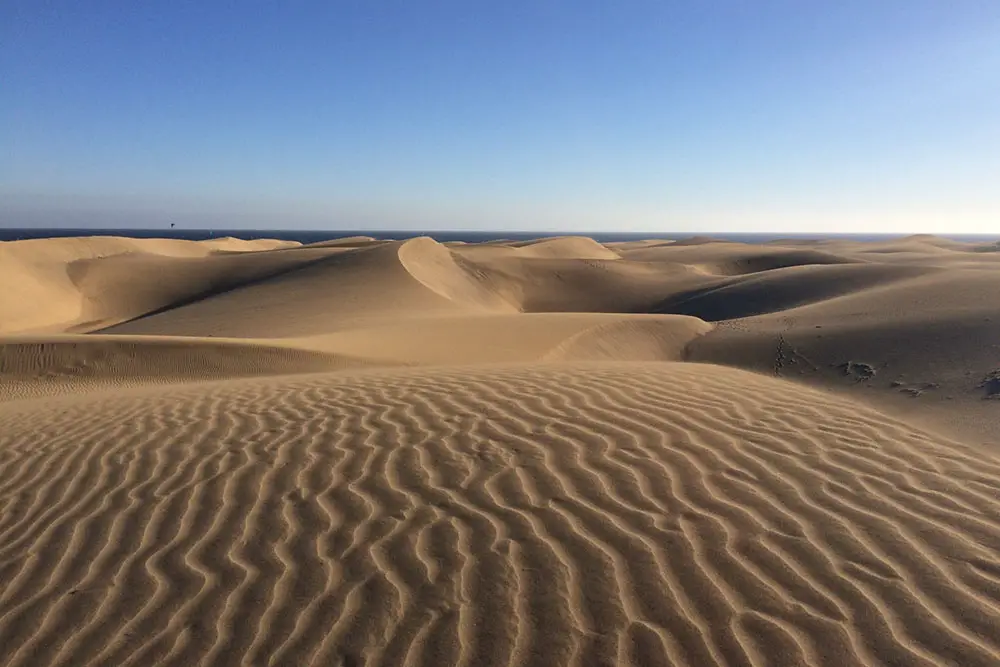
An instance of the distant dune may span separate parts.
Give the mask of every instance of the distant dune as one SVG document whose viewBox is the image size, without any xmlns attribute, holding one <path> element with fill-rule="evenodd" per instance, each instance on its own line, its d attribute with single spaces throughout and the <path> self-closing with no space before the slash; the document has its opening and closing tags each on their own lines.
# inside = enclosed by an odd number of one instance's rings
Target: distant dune
<svg viewBox="0 0 1000 667">
<path fill-rule="evenodd" d="M 306 245 L 280 241 L 67 238 L 0 242 L 0 431 L 0 665 L 809 665 L 1000 665 L 1000 322 L 1000 257 L 995 244 L 967 244 L 923 235 L 873 243 L 839 240 L 748 245 L 704 239 L 600 244 L 582 236 L 479 244 L 356 237 Z"/>
</svg>

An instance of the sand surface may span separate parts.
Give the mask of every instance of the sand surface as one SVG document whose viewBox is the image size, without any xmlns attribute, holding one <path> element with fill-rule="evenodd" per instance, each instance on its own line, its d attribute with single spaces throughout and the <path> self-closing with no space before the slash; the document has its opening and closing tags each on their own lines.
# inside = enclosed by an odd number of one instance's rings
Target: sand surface
<svg viewBox="0 0 1000 667">
<path fill-rule="evenodd" d="M 881 243 L 786 241 L 754 246 L 700 239 L 603 244 L 579 237 L 472 245 L 359 237 L 315 244 L 219 239 L 207 242 L 113 238 L 53 239 L 0 243 L 0 565 L 0 665 L 688 665 L 918 665 L 999 666 L 1000 657 L 1000 248 L 922 236 Z"/>
</svg>

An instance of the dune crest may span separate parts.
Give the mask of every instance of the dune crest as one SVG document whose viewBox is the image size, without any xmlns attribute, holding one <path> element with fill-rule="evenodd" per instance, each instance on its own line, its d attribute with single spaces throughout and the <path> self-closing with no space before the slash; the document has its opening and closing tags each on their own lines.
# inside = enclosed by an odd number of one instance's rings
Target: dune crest
<svg viewBox="0 0 1000 667">
<path fill-rule="evenodd" d="M 600 260 L 617 260 L 621 257 L 612 249 L 589 238 L 576 236 L 574 237 L 554 237 L 516 243 L 510 245 L 518 249 L 518 254 L 523 257 L 557 259 Z"/>
<path fill-rule="evenodd" d="M 479 309 L 503 312 L 516 312 L 518 308 L 504 297 L 501 285 L 491 284 L 490 276 L 454 255 L 447 247 L 427 237 L 406 240 L 398 248 L 399 261 L 413 278 L 432 291 L 458 304 Z"/>
</svg>

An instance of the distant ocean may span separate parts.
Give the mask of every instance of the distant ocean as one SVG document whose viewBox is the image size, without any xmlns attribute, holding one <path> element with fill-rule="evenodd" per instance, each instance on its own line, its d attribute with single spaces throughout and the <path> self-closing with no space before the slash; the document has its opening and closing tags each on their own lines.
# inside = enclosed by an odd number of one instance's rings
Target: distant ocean
<svg viewBox="0 0 1000 667">
<path fill-rule="evenodd" d="M 528 240 L 541 237 L 574 235 L 574 232 L 554 232 L 540 231 L 524 232 L 496 231 L 412 231 L 358 230 L 293 230 L 281 229 L 243 230 L 237 229 L 121 228 L 109 229 L 87 228 L 0 228 L 0 241 L 61 237 L 122 236 L 137 238 L 166 238 L 192 240 L 203 240 L 221 237 L 234 237 L 248 240 L 265 238 L 297 241 L 306 244 L 353 236 L 367 236 L 379 239 L 404 239 L 419 236 L 429 236 L 440 242 L 458 241 L 471 243 L 501 240 Z M 771 242 L 784 239 L 802 241 L 813 239 L 838 239 L 862 241 L 888 240 L 908 236 L 904 234 L 815 234 L 710 232 L 695 234 L 691 233 L 651 232 L 577 232 L 578 235 L 591 237 L 600 242 L 618 242 L 651 239 L 677 240 L 701 237 L 755 244 Z M 938 234 L 938 236 L 959 241 L 974 242 L 998 241 L 999 233 L 995 235 L 964 235 Z"/>
</svg>

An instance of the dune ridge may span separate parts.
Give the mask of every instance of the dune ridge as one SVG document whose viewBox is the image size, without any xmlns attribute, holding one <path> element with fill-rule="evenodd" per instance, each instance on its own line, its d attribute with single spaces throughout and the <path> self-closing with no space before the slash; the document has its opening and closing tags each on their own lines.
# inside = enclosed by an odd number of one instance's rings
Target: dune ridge
<svg viewBox="0 0 1000 667">
<path fill-rule="evenodd" d="M 280 242 L 66 239 L 0 243 L 0 278 L 26 287 L 0 296 L 0 665 L 338 665 L 447 665 L 990 666 L 1000 664 L 1000 403 L 990 399 L 1000 367 L 999 255 L 987 244 L 965 244 L 921 236 L 871 244 L 840 240 L 786 241 L 754 246 L 704 239 L 600 244 L 582 237 L 445 245 L 428 238 L 380 241 L 361 236 L 305 246 Z"/>
</svg>

